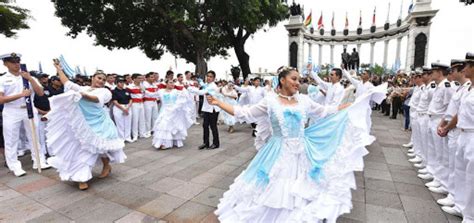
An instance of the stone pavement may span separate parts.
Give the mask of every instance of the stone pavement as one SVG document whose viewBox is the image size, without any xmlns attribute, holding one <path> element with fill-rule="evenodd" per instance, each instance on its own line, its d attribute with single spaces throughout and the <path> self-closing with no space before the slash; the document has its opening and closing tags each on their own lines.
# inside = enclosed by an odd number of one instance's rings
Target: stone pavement
<svg viewBox="0 0 474 223">
<path fill-rule="evenodd" d="M 214 212 L 219 199 L 238 174 L 244 169 L 255 154 L 250 128 L 246 126 L 238 126 L 233 134 L 226 133 L 226 126 L 220 126 L 221 149 L 199 151 L 195 148 L 201 143 L 201 126 L 194 126 L 190 129 L 188 139 L 184 148 L 164 151 L 157 151 L 151 147 L 151 139 L 142 140 L 128 145 L 125 151 L 128 157 L 126 163 L 114 166 L 110 177 L 106 179 L 93 178 L 88 191 L 79 191 L 76 184 L 60 182 L 56 170 L 47 170 L 40 174 L 32 171 L 29 154 L 21 159 L 28 174 L 18 179 L 5 168 L 0 167 L 0 222 L 162 222 L 217 222 Z M 401 130 L 400 120 L 392 120 L 381 116 L 378 112 L 373 115 L 373 134 L 377 137 L 377 141 L 369 147 L 370 154 L 365 157 L 365 171 L 356 174 L 358 188 L 353 193 L 353 211 L 341 217 L 337 222 L 460 222 L 460 219 L 443 213 L 435 200 L 441 197 L 428 191 L 423 185 L 423 181 L 417 178 L 415 170 L 407 161 L 406 150 L 400 146 L 408 141 L 409 134 Z M 100 173 L 100 167 L 94 170 L 96 176 Z"/>
</svg>

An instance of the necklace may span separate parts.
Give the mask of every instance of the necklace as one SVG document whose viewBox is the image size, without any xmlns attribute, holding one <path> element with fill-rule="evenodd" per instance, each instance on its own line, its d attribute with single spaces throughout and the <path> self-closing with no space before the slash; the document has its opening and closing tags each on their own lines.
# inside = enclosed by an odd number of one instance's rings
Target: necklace
<svg viewBox="0 0 474 223">
<path fill-rule="evenodd" d="M 280 93 L 278 93 L 278 96 L 283 98 L 289 101 L 294 100 L 292 99 L 296 100 L 296 98 L 293 94 L 293 96 L 289 96 L 283 95 Z"/>
</svg>

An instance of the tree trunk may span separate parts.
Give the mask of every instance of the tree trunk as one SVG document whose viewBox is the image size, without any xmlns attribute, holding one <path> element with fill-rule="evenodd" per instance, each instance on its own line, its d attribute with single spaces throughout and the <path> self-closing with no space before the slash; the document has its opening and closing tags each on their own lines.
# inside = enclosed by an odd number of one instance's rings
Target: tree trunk
<svg viewBox="0 0 474 223">
<path fill-rule="evenodd" d="M 207 65 L 207 63 L 204 57 L 202 52 L 198 51 L 196 57 L 197 57 L 196 61 L 197 61 L 196 65 L 195 74 L 200 78 L 204 80 L 208 70 Z"/>
<path fill-rule="evenodd" d="M 242 73 L 244 81 L 245 80 L 251 72 L 249 62 L 249 56 L 245 51 L 244 47 L 245 45 L 245 41 L 241 41 L 236 41 L 234 44 L 234 50 L 236 54 Z"/>
</svg>

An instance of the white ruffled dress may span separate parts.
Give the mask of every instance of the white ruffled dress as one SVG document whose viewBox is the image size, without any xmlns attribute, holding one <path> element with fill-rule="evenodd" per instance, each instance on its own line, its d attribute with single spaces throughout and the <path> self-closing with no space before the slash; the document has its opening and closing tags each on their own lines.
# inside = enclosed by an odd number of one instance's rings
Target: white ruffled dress
<svg viewBox="0 0 474 223">
<path fill-rule="evenodd" d="M 48 122 L 46 128 L 46 135 L 48 148 L 52 156 L 48 159 L 48 163 L 52 165 L 59 173 L 61 180 L 65 181 L 86 182 L 92 178 L 92 168 L 98 163 L 100 163 L 100 157 L 108 157 L 111 163 L 123 163 L 127 157 L 123 151 L 124 146 L 124 142 L 118 135 L 116 127 L 110 117 L 103 109 L 104 104 L 111 100 L 111 92 L 105 88 L 97 88 L 83 87 L 69 81 L 65 85 L 65 93 L 51 97 L 50 100 L 51 111 L 47 114 Z M 79 92 L 83 92 L 98 97 L 99 101 L 98 103 L 91 102 L 83 99 Z"/>
<path fill-rule="evenodd" d="M 365 121 L 361 113 L 366 112 L 364 104 L 369 103 L 371 98 L 377 100 L 384 97 L 386 89 L 379 88 L 363 97 L 346 110 L 338 112 L 336 107 L 324 107 L 314 102 L 306 95 L 297 95 L 298 103 L 294 106 L 283 106 L 276 95 L 271 95 L 264 98 L 259 104 L 249 107 L 234 106 L 234 110 L 237 121 L 256 122 L 261 126 L 265 126 L 268 131 L 258 132 L 255 144 L 258 152 L 247 168 L 238 176 L 220 201 L 215 213 L 221 222 L 260 222 L 264 223 L 275 222 L 324 222 L 335 222 L 340 215 L 350 212 L 352 207 L 351 196 L 351 189 L 357 188 L 353 171 L 363 171 L 363 157 L 369 152 L 364 148 L 376 139 L 367 134 Z M 306 122 L 311 116 L 317 119 L 314 125 L 304 128 Z"/>
<path fill-rule="evenodd" d="M 179 147 L 183 147 L 183 142 L 187 136 L 187 131 L 195 121 L 195 107 L 192 95 L 185 89 L 179 91 L 175 89 L 168 91 L 165 89 L 161 89 L 158 93 L 162 105 L 157 120 L 155 121 L 154 130 L 153 145 L 156 149 L 162 146 L 166 148 L 170 148 L 174 146 Z"/>
</svg>

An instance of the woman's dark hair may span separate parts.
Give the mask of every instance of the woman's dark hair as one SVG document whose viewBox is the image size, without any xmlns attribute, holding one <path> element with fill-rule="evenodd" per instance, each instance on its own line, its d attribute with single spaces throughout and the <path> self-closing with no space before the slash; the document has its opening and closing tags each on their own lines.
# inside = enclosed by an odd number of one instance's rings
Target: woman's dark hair
<svg viewBox="0 0 474 223">
<path fill-rule="evenodd" d="M 95 77 L 99 75 L 104 75 L 106 77 L 109 75 L 106 75 L 103 71 L 99 70 L 97 71 L 96 71 L 92 77 Z"/>
<path fill-rule="evenodd" d="M 176 82 L 172 79 L 166 79 L 165 82 L 165 84 L 167 84 L 171 82 L 173 83 Z"/>
<path fill-rule="evenodd" d="M 178 73 L 177 76 L 178 78 L 184 75 L 182 73 Z"/>
<path fill-rule="evenodd" d="M 214 79 L 216 76 L 216 74 L 213 70 L 209 70 L 207 73 L 208 74 L 212 74 Z"/>
<path fill-rule="evenodd" d="M 278 70 L 278 86 L 276 87 L 281 87 L 281 79 L 286 78 L 286 76 L 288 76 L 292 71 L 296 71 L 297 73 L 297 69 L 289 67 L 280 67 Z"/>
</svg>

